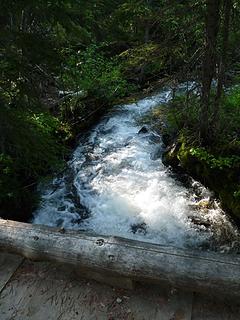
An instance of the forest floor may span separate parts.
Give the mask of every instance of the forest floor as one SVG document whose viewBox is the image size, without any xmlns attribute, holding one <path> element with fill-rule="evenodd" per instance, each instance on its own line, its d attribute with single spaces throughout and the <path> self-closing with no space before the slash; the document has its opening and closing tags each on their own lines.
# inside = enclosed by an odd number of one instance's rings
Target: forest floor
<svg viewBox="0 0 240 320">
<path fill-rule="evenodd" d="M 134 290 L 122 289 L 79 277 L 74 270 L 69 267 L 43 262 L 32 262 L 18 256 L 0 252 L 0 320 L 7 320 L 101 320 L 222 320 L 239 320 L 240 306 L 223 298 L 219 300 L 213 297 L 166 287 L 143 285 L 138 284 Z"/>
</svg>

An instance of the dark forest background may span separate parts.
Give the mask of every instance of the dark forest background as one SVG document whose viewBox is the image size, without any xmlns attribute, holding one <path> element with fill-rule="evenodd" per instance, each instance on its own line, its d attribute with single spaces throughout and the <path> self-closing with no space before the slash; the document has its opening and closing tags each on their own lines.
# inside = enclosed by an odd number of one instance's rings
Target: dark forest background
<svg viewBox="0 0 240 320">
<path fill-rule="evenodd" d="M 0 216 L 20 220 L 27 220 L 38 201 L 36 186 L 39 181 L 62 169 L 78 136 L 115 104 L 127 101 L 143 93 L 147 94 L 166 85 L 172 88 L 174 97 L 164 114 L 167 125 L 164 134 L 167 145 L 176 144 L 175 153 L 166 155 L 167 163 L 180 165 L 211 187 L 221 199 L 228 210 L 236 216 L 240 216 L 240 43 L 240 2 L 231 0 L 197 0 L 193 1 L 135 0 L 127 1 L 115 0 L 55 0 L 51 1 L 1 0 L 0 5 L 0 206 Z M 174 94 L 177 84 L 184 81 L 195 81 L 197 87 L 180 96 Z"/>
</svg>

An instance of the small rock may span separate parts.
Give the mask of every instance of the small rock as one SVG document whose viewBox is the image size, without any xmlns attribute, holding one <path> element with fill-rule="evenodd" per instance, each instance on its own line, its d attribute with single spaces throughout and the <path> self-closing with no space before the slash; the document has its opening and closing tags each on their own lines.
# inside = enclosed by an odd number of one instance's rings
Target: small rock
<svg viewBox="0 0 240 320">
<path fill-rule="evenodd" d="M 117 298 L 116 301 L 116 302 L 120 304 L 122 301 L 122 299 L 121 298 Z"/>
<path fill-rule="evenodd" d="M 61 227 L 62 223 L 63 225 L 64 220 L 60 218 L 61 219 L 57 219 L 56 224 L 57 227 Z"/>
<path fill-rule="evenodd" d="M 147 227 L 146 223 L 142 222 L 143 223 L 139 223 L 133 224 L 131 226 L 131 230 L 134 234 L 139 233 L 146 234 L 147 232 Z"/>
<path fill-rule="evenodd" d="M 61 206 L 57 208 L 59 209 L 56 210 L 61 211 L 65 211 L 66 210 L 66 206 L 64 205 Z"/>
<path fill-rule="evenodd" d="M 177 289 L 176 288 L 172 288 L 170 292 L 172 296 L 173 295 L 177 293 Z"/>
<path fill-rule="evenodd" d="M 220 253 L 229 253 L 230 251 L 230 247 L 226 245 L 222 245 L 224 246 L 220 246 Z"/>
<path fill-rule="evenodd" d="M 59 230 L 60 233 L 64 234 L 66 230 L 65 230 L 62 226 Z"/>
</svg>

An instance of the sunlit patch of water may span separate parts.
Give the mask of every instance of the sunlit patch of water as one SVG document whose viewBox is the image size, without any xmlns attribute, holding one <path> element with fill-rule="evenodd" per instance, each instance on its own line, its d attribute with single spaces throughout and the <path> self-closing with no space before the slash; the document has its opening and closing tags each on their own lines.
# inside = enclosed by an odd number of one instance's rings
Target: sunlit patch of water
<svg viewBox="0 0 240 320">
<path fill-rule="evenodd" d="M 160 103 L 166 102 L 172 97 L 168 89 L 159 94 L 139 101 L 133 104 L 115 107 L 115 111 L 105 117 L 100 124 L 96 126 L 85 140 L 80 142 L 69 164 L 69 168 L 63 177 L 55 179 L 48 187 L 44 187 L 41 204 L 34 214 L 33 222 L 36 223 L 73 229 L 82 229 L 106 235 L 116 235 L 156 243 L 181 247 L 190 247 L 215 248 L 224 245 L 228 246 L 239 237 L 234 226 L 223 212 L 216 201 L 212 199 L 211 192 L 192 179 L 188 188 L 174 177 L 168 168 L 163 165 L 161 158 L 163 147 L 160 134 L 149 130 L 143 130 L 143 134 L 138 132 L 141 128 L 137 119 L 148 113 Z"/>
</svg>

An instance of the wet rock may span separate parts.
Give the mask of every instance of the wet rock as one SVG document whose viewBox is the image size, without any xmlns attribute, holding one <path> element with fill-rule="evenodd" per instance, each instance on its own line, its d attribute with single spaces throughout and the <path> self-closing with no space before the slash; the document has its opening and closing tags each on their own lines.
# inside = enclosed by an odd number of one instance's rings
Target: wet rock
<svg viewBox="0 0 240 320">
<path fill-rule="evenodd" d="M 124 144 L 125 147 L 129 145 L 131 142 L 133 137 L 131 136 L 129 136 L 126 140 Z"/>
<path fill-rule="evenodd" d="M 56 224 L 57 227 L 61 227 L 64 221 L 61 217 L 60 219 L 57 219 Z"/>
<path fill-rule="evenodd" d="M 211 226 L 211 222 L 206 220 L 204 220 L 198 217 L 190 217 L 191 222 L 194 224 L 198 226 L 202 226 L 206 228 L 210 228 Z"/>
<path fill-rule="evenodd" d="M 165 146 L 168 146 L 172 143 L 173 137 L 167 133 L 163 133 L 162 136 L 162 140 Z"/>
<path fill-rule="evenodd" d="M 174 169 L 179 166 L 179 160 L 177 156 L 179 149 L 179 144 L 176 142 L 167 148 L 163 154 L 162 159 L 163 163 L 167 166 L 172 166 Z"/>
<path fill-rule="evenodd" d="M 78 193 L 77 189 L 73 182 L 74 179 L 73 170 L 69 171 L 69 175 L 65 178 L 66 194 L 64 196 L 64 200 L 69 203 L 69 202 L 73 205 L 68 206 L 68 208 L 67 208 L 69 212 L 78 214 L 79 216 L 74 223 L 79 224 L 85 219 L 88 218 L 90 214 L 88 210 L 81 204 L 80 197 Z M 59 207 L 63 209 L 64 206 Z"/>
<path fill-rule="evenodd" d="M 207 251 L 211 249 L 213 249 L 208 241 L 205 241 L 200 244 L 202 245 L 199 245 L 199 249 L 203 251 Z"/>
<path fill-rule="evenodd" d="M 122 301 L 122 299 L 121 298 L 117 298 L 116 301 L 116 302 L 120 304 Z"/>
<path fill-rule="evenodd" d="M 116 125 L 113 125 L 112 127 L 108 129 L 102 128 L 101 131 L 102 134 L 106 135 L 113 132 L 115 129 L 116 131 L 117 126 L 116 128 Z"/>
<path fill-rule="evenodd" d="M 64 234 L 66 231 L 64 227 L 61 227 L 59 230 L 60 233 Z"/>
<path fill-rule="evenodd" d="M 148 133 L 148 128 L 147 130 L 146 126 L 143 126 L 138 132 L 138 134 L 143 134 Z"/>
<path fill-rule="evenodd" d="M 155 134 L 151 134 L 148 138 L 150 142 L 156 144 L 160 142 L 161 141 L 159 136 Z"/>
<path fill-rule="evenodd" d="M 162 154 L 162 148 L 161 147 L 157 148 L 154 152 L 151 153 L 151 158 L 152 160 L 156 160 L 160 158 L 161 158 Z"/>
<path fill-rule="evenodd" d="M 222 245 L 221 247 L 220 245 L 220 253 L 229 253 L 231 248 L 230 247 L 226 245 Z"/>
<path fill-rule="evenodd" d="M 56 210 L 61 211 L 65 211 L 66 210 L 66 206 L 64 205 L 61 206 L 57 208 L 59 209 Z"/>
<path fill-rule="evenodd" d="M 134 234 L 137 233 L 141 233 L 145 235 L 147 232 L 146 227 L 147 229 L 147 227 L 146 223 L 142 222 L 144 223 L 139 223 L 133 224 L 131 225 L 131 229 Z"/>
<path fill-rule="evenodd" d="M 73 224 L 80 224 L 82 220 L 81 218 L 74 218 L 76 219 L 72 219 L 71 222 Z"/>
<path fill-rule="evenodd" d="M 192 185 L 191 184 L 192 180 L 190 176 L 188 174 L 182 173 L 177 173 L 179 174 L 175 174 L 176 178 L 179 182 L 185 186 L 190 189 Z"/>
</svg>

